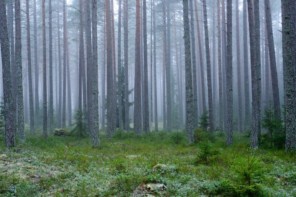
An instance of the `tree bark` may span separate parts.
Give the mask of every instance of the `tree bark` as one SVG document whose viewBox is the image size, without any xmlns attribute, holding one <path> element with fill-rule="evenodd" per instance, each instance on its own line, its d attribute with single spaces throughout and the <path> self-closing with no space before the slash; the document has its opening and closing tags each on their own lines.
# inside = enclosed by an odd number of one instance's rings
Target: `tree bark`
<svg viewBox="0 0 296 197">
<path fill-rule="evenodd" d="M 213 99 L 212 84 L 212 80 L 211 73 L 212 75 L 211 68 L 210 50 L 209 35 L 208 26 L 207 11 L 206 0 L 203 0 L 203 4 L 204 20 L 204 27 L 206 51 L 207 70 L 207 75 L 208 93 L 208 98 L 209 116 L 209 130 L 212 131 L 214 130 L 213 125 L 214 125 L 213 106 Z"/>
<path fill-rule="evenodd" d="M 46 16 L 45 11 L 45 0 L 42 0 L 42 26 L 43 50 L 43 136 L 47 138 L 48 134 L 47 131 L 48 127 L 47 110 L 47 67 L 46 54 L 47 56 L 46 49 L 46 33 L 45 16 Z"/>
<path fill-rule="evenodd" d="M 26 18 L 27 26 L 26 31 L 27 29 L 27 50 L 28 68 L 28 76 L 29 94 L 29 103 L 30 121 L 30 131 L 33 133 L 35 130 L 35 124 L 34 105 L 34 96 L 33 91 L 32 72 L 32 68 L 31 49 L 31 40 L 30 35 L 31 37 L 30 24 L 30 9 L 29 0 L 26 0 Z"/>
<path fill-rule="evenodd" d="M 3 90 L 4 102 L 4 111 L 5 133 L 5 141 L 6 147 L 10 148 L 15 146 L 15 134 L 16 130 L 15 113 L 15 105 L 12 98 L 13 98 L 12 89 L 11 67 L 10 62 L 10 49 L 7 24 L 6 8 L 5 1 L 0 1 L 0 36 L 2 67 Z"/>
<path fill-rule="evenodd" d="M 136 37 L 135 44 L 136 42 L 135 51 L 135 85 L 134 106 L 134 129 L 137 134 L 141 134 L 142 130 L 142 104 L 142 98 L 141 91 L 142 93 L 141 83 L 142 79 L 141 72 L 142 74 L 141 53 L 141 15 L 140 0 L 136 0 Z"/>
<path fill-rule="evenodd" d="M 226 121 L 226 126 L 227 142 L 226 140 L 227 145 L 231 145 L 233 142 L 233 88 L 232 81 L 233 83 L 232 69 L 233 71 L 232 64 L 232 0 L 227 0 L 227 54 L 226 75 L 226 85 L 227 89 L 226 96 L 227 104 Z"/>
<path fill-rule="evenodd" d="M 188 14 L 189 16 L 188 0 L 183 0 L 183 11 L 184 31 L 184 38 L 185 58 L 185 66 L 186 86 L 186 130 L 189 143 L 193 143 L 194 141 L 193 131 L 194 129 L 194 122 L 196 118 L 195 116 L 194 118 L 194 107 L 193 100 L 192 79 L 192 69 L 191 62 L 190 37 L 189 18 Z"/>
<path fill-rule="evenodd" d="M 281 109 L 279 91 L 278 78 L 276 62 L 275 49 L 273 34 L 272 25 L 271 10 L 270 6 L 270 2 L 269 0 L 265 0 L 265 14 L 266 26 L 267 32 L 266 32 L 268 43 L 269 54 L 270 62 L 270 67 L 271 75 L 272 87 L 273 97 L 274 111 L 275 117 L 279 120 L 281 120 Z"/>
<path fill-rule="evenodd" d="M 296 82 L 296 49 L 296 2 L 292 0 L 282 0 L 282 11 L 283 33 L 283 53 L 284 75 L 285 101 L 285 118 L 286 140 L 286 151 L 295 151 L 296 149 L 296 90 L 295 86 Z"/>
</svg>

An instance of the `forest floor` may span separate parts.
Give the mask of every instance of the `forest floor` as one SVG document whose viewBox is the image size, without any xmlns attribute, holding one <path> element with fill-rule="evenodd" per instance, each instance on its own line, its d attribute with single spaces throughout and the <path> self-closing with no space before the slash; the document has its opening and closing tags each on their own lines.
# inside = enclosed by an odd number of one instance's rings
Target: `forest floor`
<svg viewBox="0 0 296 197">
<path fill-rule="evenodd" d="M 288 154 L 281 150 L 260 149 L 255 151 L 248 149 L 247 138 L 240 137 L 240 143 L 236 143 L 231 147 L 225 147 L 222 134 L 216 137 L 215 142 L 201 142 L 196 145 L 187 145 L 184 134 L 178 133 L 166 133 L 160 132 L 138 137 L 132 134 L 119 133 L 112 139 L 108 139 L 103 136 L 101 142 L 101 148 L 91 148 L 89 138 L 80 139 L 75 137 L 50 137 L 46 139 L 39 137 L 28 137 L 26 143 L 19 146 L 12 150 L 7 151 L 1 141 L 0 146 L 0 196 L 105 196 L 146 196 L 150 195 L 155 196 L 275 196 L 296 196 L 296 154 Z"/>
</svg>

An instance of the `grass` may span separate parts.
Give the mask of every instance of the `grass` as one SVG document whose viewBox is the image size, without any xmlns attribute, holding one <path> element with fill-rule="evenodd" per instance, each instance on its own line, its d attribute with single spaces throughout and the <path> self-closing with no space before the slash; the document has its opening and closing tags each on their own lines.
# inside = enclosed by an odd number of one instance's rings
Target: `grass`
<svg viewBox="0 0 296 197">
<path fill-rule="evenodd" d="M 13 150 L 6 150 L 2 141 L 0 147 L 0 196 L 131 196 L 134 190 L 142 184 L 151 183 L 163 183 L 167 189 L 165 194 L 154 194 L 158 196 L 198 196 L 202 195 L 213 196 L 217 195 L 222 196 L 296 196 L 296 156 L 280 150 L 259 149 L 255 151 L 248 148 L 247 139 L 240 137 L 240 143 L 236 143 L 231 147 L 226 147 L 222 136 L 217 134 L 215 142 L 201 142 L 196 145 L 187 145 L 184 134 L 178 133 L 166 133 L 161 132 L 147 134 L 140 137 L 132 134 L 118 133 L 112 140 L 101 136 L 101 147 L 97 149 L 91 147 L 89 139 L 81 139 L 73 137 L 50 137 L 46 139 L 39 137 L 28 137 L 26 143 L 20 145 Z"/>
</svg>

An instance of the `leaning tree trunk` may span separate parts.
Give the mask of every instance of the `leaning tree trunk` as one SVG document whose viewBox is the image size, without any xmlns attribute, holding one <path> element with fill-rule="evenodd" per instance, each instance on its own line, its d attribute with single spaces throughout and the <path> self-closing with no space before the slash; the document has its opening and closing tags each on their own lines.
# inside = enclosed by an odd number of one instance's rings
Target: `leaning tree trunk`
<svg viewBox="0 0 296 197">
<path fill-rule="evenodd" d="M 286 151 L 295 151 L 296 149 L 296 90 L 295 86 L 296 82 L 296 54 L 296 11 L 295 13 L 296 8 L 296 4 L 294 0 L 282 0 L 282 11 L 283 33 L 283 50 L 284 76 L 285 98 L 285 116 L 286 138 Z"/>
<path fill-rule="evenodd" d="M 278 77 L 277 70 L 276 61 L 275 48 L 273 35 L 272 24 L 271 10 L 270 6 L 270 2 L 269 0 L 265 0 L 265 11 L 266 29 L 266 33 L 267 37 L 269 54 L 270 62 L 271 79 L 272 83 L 273 101 L 274 105 L 274 109 L 275 117 L 279 120 L 281 120 L 281 109 L 279 91 Z"/>
</svg>

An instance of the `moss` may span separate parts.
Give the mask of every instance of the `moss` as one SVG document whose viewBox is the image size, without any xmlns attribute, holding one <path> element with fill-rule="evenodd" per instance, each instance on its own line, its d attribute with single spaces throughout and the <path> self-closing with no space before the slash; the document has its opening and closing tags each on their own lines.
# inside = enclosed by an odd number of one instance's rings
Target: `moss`
<svg viewBox="0 0 296 197">
<path fill-rule="evenodd" d="M 5 152 L 3 148 L 0 154 L 8 155 L 0 161 L 0 195 L 13 196 L 15 191 L 21 196 L 29 196 L 34 193 L 38 196 L 80 196 L 86 193 L 90 196 L 130 196 L 134 189 L 142 184 L 155 183 L 162 183 L 166 185 L 169 196 L 193 196 L 210 195 L 231 196 L 264 195 L 280 191 L 288 196 L 295 195 L 295 186 L 296 156 L 281 150 L 264 149 L 255 151 L 248 150 L 248 139 L 242 136 L 236 136 L 235 143 L 232 147 L 225 147 L 223 136 L 217 134 L 213 142 L 204 142 L 189 146 L 184 143 L 176 143 L 183 134 L 159 132 L 146 134 L 142 136 L 135 136 L 129 133 L 124 133 L 111 139 L 101 136 L 102 146 L 98 149 L 92 149 L 89 139 L 73 137 L 62 138 L 58 137 L 51 137 L 47 139 L 29 136 L 26 143 L 18 147 L 18 151 Z M 157 164 L 164 164 L 165 168 L 153 169 Z M 20 179 L 23 175 L 27 177 L 40 175 L 40 178 L 30 178 Z M 198 158 L 198 165 L 193 165 Z M 0 146 L 4 147 L 3 141 Z"/>
</svg>

